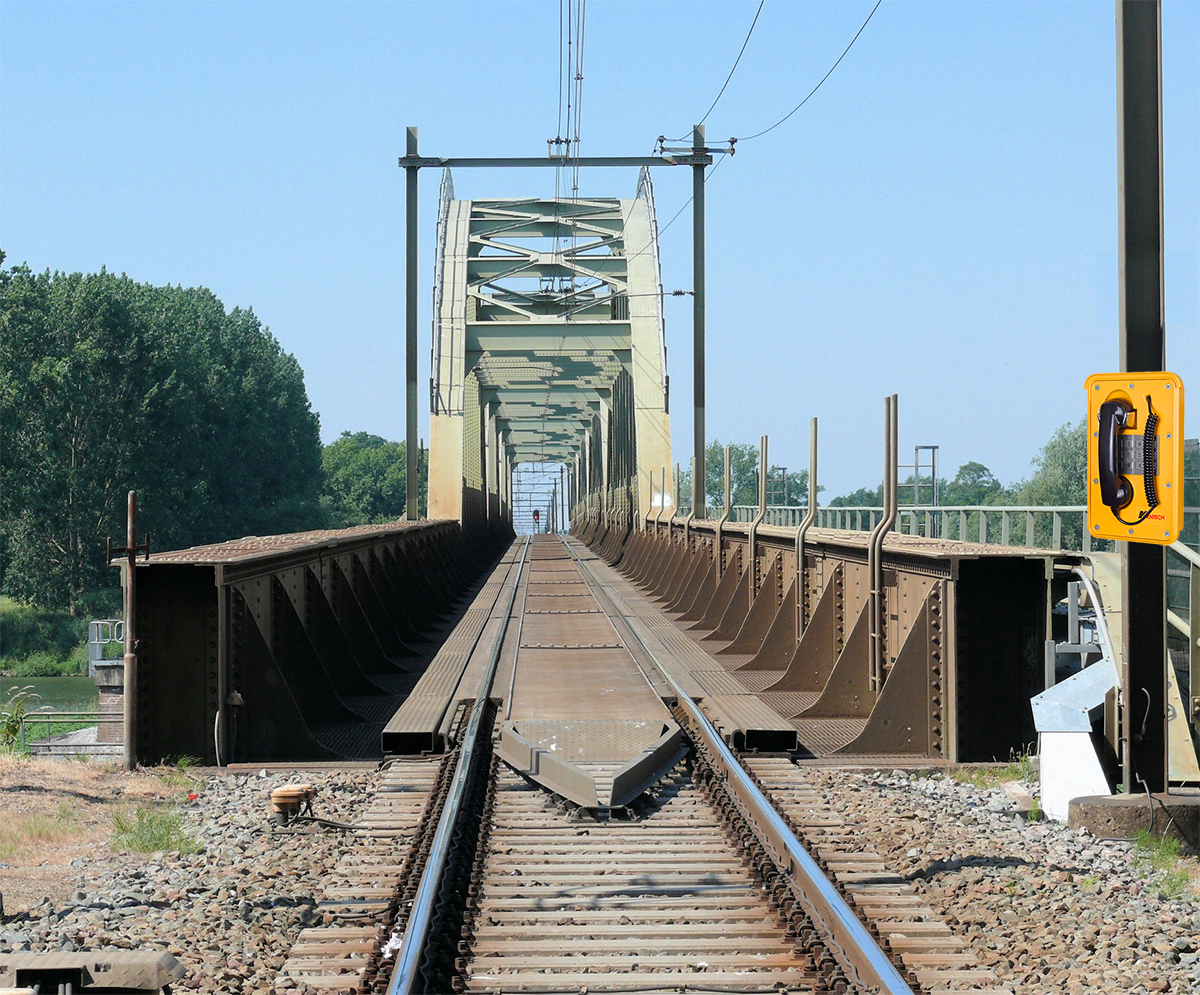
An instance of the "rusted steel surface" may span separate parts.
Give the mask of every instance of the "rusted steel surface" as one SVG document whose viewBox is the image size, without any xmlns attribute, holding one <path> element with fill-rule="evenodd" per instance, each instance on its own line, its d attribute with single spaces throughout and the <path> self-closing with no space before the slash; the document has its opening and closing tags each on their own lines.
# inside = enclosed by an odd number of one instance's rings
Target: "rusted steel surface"
<svg viewBox="0 0 1200 995">
<path fill-rule="evenodd" d="M 516 632 L 502 717 L 498 754 L 525 776 L 590 809 L 624 805 L 680 758 L 682 750 L 676 725 L 659 694 L 603 610 L 562 539 L 540 535 L 532 540 L 520 611 L 510 626 Z"/>
<path fill-rule="evenodd" d="M 621 543 L 592 541 L 592 549 L 627 578 L 622 597 L 679 662 L 689 655 L 653 616 L 664 612 L 707 658 L 687 667 L 717 713 L 723 701 L 729 735 L 744 743 L 753 723 L 775 712 L 795 733 L 801 747 L 818 756 L 829 752 L 917 754 L 954 761 L 989 760 L 1021 748 L 1035 736 L 1028 700 L 1042 689 L 1040 647 L 1048 630 L 1055 552 L 894 534 L 883 535 L 877 580 L 883 618 L 873 639 L 871 534 L 809 528 L 798 561 L 796 529 L 758 526 L 751 549 L 750 525 L 696 521 L 648 522 L 643 531 L 631 531 Z M 872 680 L 872 647 L 882 662 L 882 683 Z M 601 532 L 585 520 L 578 525 L 581 537 Z"/>
<path fill-rule="evenodd" d="M 262 537 L 252 536 L 178 550 L 152 553 L 148 562 L 160 564 L 201 564 L 210 563 L 233 564 L 251 563 L 263 559 L 272 559 L 283 554 L 298 552 L 309 554 L 316 548 L 344 549 L 357 540 L 369 543 L 383 538 L 424 531 L 448 524 L 444 522 L 394 522 L 359 526 L 336 530 L 316 530 Z"/>
<path fill-rule="evenodd" d="M 485 629 L 502 624 L 500 616 L 505 606 L 504 594 L 515 580 L 520 555 L 519 544 L 513 543 L 504 552 L 479 589 L 469 607 L 429 664 L 409 695 L 390 718 L 382 731 L 381 745 L 385 755 L 411 754 L 444 748 L 444 726 L 458 702 L 475 699 L 478 679 L 472 683 L 467 672 L 473 659 L 482 660 L 487 654 L 479 649 L 490 645 Z"/>
<path fill-rule="evenodd" d="M 380 756 L 379 737 L 383 724 L 419 679 L 448 622 L 461 611 L 460 598 L 497 551 L 497 535 L 465 536 L 456 522 L 420 522 L 240 539 L 213 545 L 156 554 L 136 565 L 139 595 L 139 646 L 138 721 L 133 745 L 139 762 L 153 763 L 167 756 L 189 754 L 213 765 L 239 761 L 306 760 Z"/>
<path fill-rule="evenodd" d="M 562 991 L 673 991 L 688 986 L 739 992 L 877 990 L 906 994 L 911 990 L 829 883 L 812 878 L 813 860 L 799 870 L 801 848 L 744 773 L 733 776 L 731 753 L 715 765 L 717 734 L 667 673 L 669 662 L 631 627 L 629 617 L 598 573 L 600 561 L 572 539 L 531 541 L 527 569 L 504 573 L 505 609 L 495 630 L 475 649 L 490 661 L 477 693 L 491 695 L 500 737 L 477 737 L 472 751 L 463 746 L 442 818 L 410 917 L 422 929 L 392 934 L 402 953 L 386 989 L 389 995 L 423 990 Z M 534 593 L 546 605 L 556 593 L 576 599 L 578 619 L 541 607 L 527 610 Z M 630 793 L 626 804 L 614 804 L 622 776 Z M 664 730 L 653 743 L 646 732 L 653 723 Z M 666 711 L 664 697 L 678 703 L 675 718 Z M 686 735 L 697 744 L 685 765 Z M 620 758 L 632 751 L 636 758 L 618 770 Z M 507 669 L 496 667 L 503 655 L 512 655 Z"/>
</svg>

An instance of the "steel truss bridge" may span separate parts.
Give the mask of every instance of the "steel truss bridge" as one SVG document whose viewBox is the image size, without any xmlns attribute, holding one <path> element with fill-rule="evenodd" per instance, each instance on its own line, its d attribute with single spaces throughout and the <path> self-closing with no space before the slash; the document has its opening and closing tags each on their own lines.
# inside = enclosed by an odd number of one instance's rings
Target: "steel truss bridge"
<svg viewBox="0 0 1200 995">
<path fill-rule="evenodd" d="M 562 463 L 567 469 L 569 496 L 612 491 L 617 481 L 625 515 L 642 514 L 663 504 L 662 492 L 635 486 L 670 461 L 670 425 L 656 220 L 649 168 L 642 168 L 633 199 L 456 201 L 450 169 L 443 174 L 438 222 L 431 388 L 430 517 L 458 519 L 467 527 L 512 522 L 513 469 L 520 464 Z"/>
<path fill-rule="evenodd" d="M 362 826 L 372 845 L 349 855 L 321 908 L 327 928 L 307 929 L 281 973 L 310 987 L 370 991 L 683 991 L 893 992 L 994 987 L 995 978 L 904 881 L 815 807 L 797 769 L 810 762 L 937 765 L 1005 760 L 1038 738 L 1030 700 L 1056 691 L 1065 655 L 1093 698 L 1062 708 L 1067 731 L 1095 743 L 1100 794 L 1144 776 L 1151 789 L 1200 778 L 1194 743 L 1200 555 L 1178 549 L 1189 584 L 1189 618 L 1172 617 L 1190 667 L 1187 690 L 1162 672 L 1166 639 L 1124 595 L 1134 577 L 1166 578 L 1165 557 L 1060 547 L 1065 509 L 1051 510 L 1050 541 L 1012 546 L 1014 519 L 1028 542 L 1041 535 L 1035 509 L 997 510 L 1003 543 L 987 542 L 989 508 L 907 518 L 898 501 L 898 396 L 884 399 L 882 508 L 823 515 L 816 504 L 817 424 L 812 420 L 808 503 L 800 519 L 767 509 L 767 437 L 761 440 L 758 506 L 734 513 L 726 458 L 724 502 L 704 506 L 703 169 L 713 158 L 698 127 L 692 148 L 654 157 L 574 162 L 642 167 L 632 198 L 456 200 L 451 170 L 462 166 L 569 165 L 568 160 L 451 160 L 421 157 L 409 129 L 408 344 L 409 494 L 416 494 L 416 182 L 420 168 L 441 167 L 431 383 L 430 518 L 343 530 L 241 540 L 138 559 L 134 522 L 124 580 L 139 614 L 128 622 L 124 712 L 127 757 L 145 763 L 186 754 L 217 764 L 389 758 Z M 651 167 L 676 164 L 693 167 L 696 331 L 694 495 L 683 502 L 671 477 L 669 399 Z M 550 525 L 563 535 L 515 536 L 518 472 L 558 466 Z M 1132 739 L 1129 698 L 1106 706 L 1121 658 L 1148 701 L 1138 738 Z M 1122 3 L 1122 24 L 1144 41 L 1153 36 L 1155 5 Z M 1122 142 L 1127 192 L 1147 186 L 1133 177 L 1153 135 Z M 1084 587 L 1098 637 L 1085 643 L 1078 614 Z M 1129 356 L 1153 338 L 1127 314 Z M 1136 252 L 1126 270 L 1154 284 Z M 1146 215 L 1128 204 L 1123 223 L 1136 228 Z M 1170 815 L 1193 826 L 1200 804 Z"/>
</svg>

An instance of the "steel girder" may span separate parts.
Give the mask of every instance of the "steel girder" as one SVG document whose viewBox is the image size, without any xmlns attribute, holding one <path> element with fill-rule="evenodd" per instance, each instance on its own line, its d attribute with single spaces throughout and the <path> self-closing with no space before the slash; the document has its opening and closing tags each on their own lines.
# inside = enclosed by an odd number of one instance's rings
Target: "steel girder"
<svg viewBox="0 0 1200 995">
<path fill-rule="evenodd" d="M 490 503 L 468 480 L 485 479 L 501 487 L 517 463 L 556 461 L 572 465 L 589 491 L 642 482 L 671 464 L 657 230 L 649 172 L 643 168 L 634 199 L 597 198 L 580 200 L 455 200 L 449 169 L 443 177 L 438 229 L 431 391 L 430 516 L 471 521 Z M 468 472 L 494 458 L 508 470 L 487 476 Z M 640 487 L 643 516 L 650 508 L 649 494 Z"/>
</svg>

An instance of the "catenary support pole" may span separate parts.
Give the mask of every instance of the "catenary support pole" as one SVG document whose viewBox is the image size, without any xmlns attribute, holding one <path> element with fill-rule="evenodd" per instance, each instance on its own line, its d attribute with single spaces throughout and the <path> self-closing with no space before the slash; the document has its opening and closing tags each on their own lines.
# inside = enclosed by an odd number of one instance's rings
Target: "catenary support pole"
<svg viewBox="0 0 1200 995">
<path fill-rule="evenodd" d="M 419 166 L 406 166 L 406 431 L 406 519 L 413 522 L 419 518 L 419 503 L 417 433 L 418 395 L 417 391 L 418 361 L 417 341 L 418 219 L 418 182 Z M 406 132 L 406 155 L 416 157 L 418 152 L 418 133 L 416 127 L 407 127 Z"/>
<path fill-rule="evenodd" d="M 138 551 L 137 530 L 137 491 L 129 490 L 127 502 L 126 577 L 125 591 L 123 723 L 123 760 L 125 770 L 135 770 L 137 763 L 138 695 L 137 630 L 136 560 Z"/>
<path fill-rule="evenodd" d="M 1166 366 L 1163 288 L 1162 129 L 1161 96 L 1161 0 L 1118 0 L 1116 7 L 1117 65 L 1120 333 L 1120 370 L 1131 372 L 1160 371 Z M 1130 542 L 1122 544 L 1122 606 L 1125 658 L 1123 721 L 1125 743 L 1124 790 L 1167 790 L 1166 623 L 1166 552 L 1163 546 Z"/>
<path fill-rule="evenodd" d="M 705 375 L 705 165 L 693 165 L 693 370 L 695 476 L 692 483 L 693 491 L 692 507 L 698 517 L 705 518 L 705 412 L 706 408 Z M 705 148 L 705 131 L 703 125 L 695 125 L 693 132 L 693 148 L 695 154 L 702 154 Z"/>
</svg>

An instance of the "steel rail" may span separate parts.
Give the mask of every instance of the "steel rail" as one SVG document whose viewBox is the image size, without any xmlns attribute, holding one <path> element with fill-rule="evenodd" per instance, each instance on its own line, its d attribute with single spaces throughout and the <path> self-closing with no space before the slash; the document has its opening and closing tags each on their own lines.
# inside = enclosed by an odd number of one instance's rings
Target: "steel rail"
<svg viewBox="0 0 1200 995">
<path fill-rule="evenodd" d="M 636 642 L 675 693 L 679 704 L 691 719 L 704 742 L 725 768 L 725 775 L 739 796 L 751 821 L 763 832 L 782 858 L 790 862 L 788 870 L 796 880 L 836 946 L 844 953 L 849 963 L 844 966 L 865 985 L 874 986 L 885 995 L 914 995 L 911 988 L 853 911 L 748 774 L 707 717 L 632 627 L 610 598 L 606 585 L 579 556 L 571 542 L 565 542 L 580 569 L 581 574 L 617 629 Z"/>
<path fill-rule="evenodd" d="M 484 714 L 487 710 L 483 705 L 490 694 L 530 546 L 530 538 L 526 537 L 503 615 L 461 744 L 460 753 L 423 873 L 416 893 L 387 990 L 387 995 L 411 995 L 415 992 L 425 944 L 434 914 L 434 908 L 475 758 L 476 748 Z"/>
</svg>

